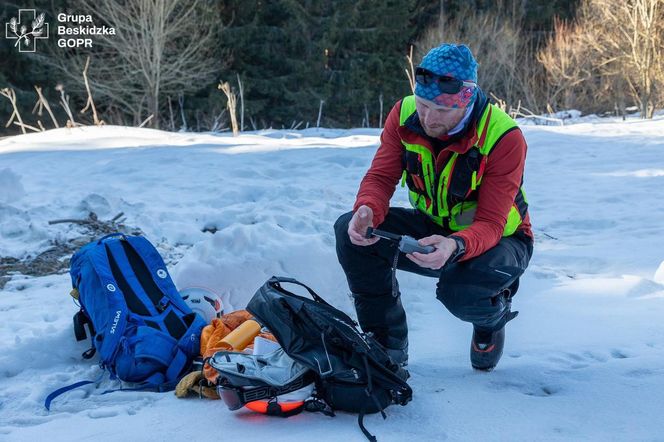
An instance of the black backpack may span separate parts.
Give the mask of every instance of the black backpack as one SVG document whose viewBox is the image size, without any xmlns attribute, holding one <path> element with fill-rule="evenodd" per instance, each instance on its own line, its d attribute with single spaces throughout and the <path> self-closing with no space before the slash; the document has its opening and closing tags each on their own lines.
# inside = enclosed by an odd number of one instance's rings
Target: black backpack
<svg viewBox="0 0 664 442">
<path fill-rule="evenodd" d="M 408 376 L 407 371 L 392 361 L 383 348 L 372 336 L 361 332 L 356 322 L 347 315 L 326 302 L 310 288 L 294 279 L 272 276 L 255 294 L 248 304 L 247 309 L 264 326 L 270 330 L 288 355 L 313 370 L 317 378 L 316 396 L 332 409 L 357 413 L 360 427 L 369 440 L 376 440 L 363 425 L 364 414 L 380 412 L 385 419 L 384 409 L 391 404 L 405 405 L 412 399 L 412 390 L 405 380 Z M 313 300 L 295 294 L 284 289 L 281 283 L 290 283 L 302 286 L 311 294 Z"/>
</svg>

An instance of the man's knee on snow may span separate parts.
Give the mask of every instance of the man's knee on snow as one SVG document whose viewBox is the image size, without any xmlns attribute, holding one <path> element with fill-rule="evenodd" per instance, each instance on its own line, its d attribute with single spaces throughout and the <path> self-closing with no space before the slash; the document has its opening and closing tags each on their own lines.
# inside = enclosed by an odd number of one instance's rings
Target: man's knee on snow
<svg viewBox="0 0 664 442">
<path fill-rule="evenodd" d="M 450 312 L 456 317 L 466 322 L 472 323 L 480 327 L 491 329 L 497 325 L 509 309 L 507 301 L 501 292 L 494 292 L 478 286 L 469 284 L 449 283 L 441 280 L 436 291 L 437 297 Z"/>
</svg>

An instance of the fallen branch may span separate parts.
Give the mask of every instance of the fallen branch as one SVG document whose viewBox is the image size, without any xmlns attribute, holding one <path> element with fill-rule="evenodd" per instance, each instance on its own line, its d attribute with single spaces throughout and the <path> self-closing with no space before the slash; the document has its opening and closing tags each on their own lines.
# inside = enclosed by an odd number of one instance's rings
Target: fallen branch
<svg viewBox="0 0 664 442">
<path fill-rule="evenodd" d="M 123 224 L 123 211 L 109 220 L 99 220 L 95 212 L 90 212 L 86 219 L 61 219 L 49 221 L 49 225 L 64 223 L 70 223 L 82 226 L 85 230 L 84 235 L 65 241 L 52 240 L 49 248 L 34 257 L 29 256 L 23 259 L 19 259 L 12 257 L 0 257 L 0 290 L 10 280 L 12 275 L 17 274 L 36 276 L 41 276 L 66 272 L 68 268 L 71 255 L 82 246 L 105 235 L 118 232 L 133 235 L 143 234 L 139 228 L 129 228 Z"/>
<path fill-rule="evenodd" d="M 88 95 L 86 106 L 79 113 L 83 114 L 87 111 L 88 107 L 91 107 L 93 112 L 93 120 L 95 125 L 99 126 L 104 124 L 104 122 L 98 119 L 96 108 L 93 101 L 92 95 L 87 76 L 87 72 L 89 67 L 90 58 L 88 55 L 86 62 L 83 72 L 83 76 L 85 85 Z"/>
<path fill-rule="evenodd" d="M 61 219 L 49 221 L 49 225 L 65 223 L 70 223 L 82 226 L 88 231 L 89 236 L 89 240 L 112 233 L 118 232 L 130 234 L 142 234 L 141 230 L 137 228 L 129 228 L 123 224 L 125 220 L 123 211 L 119 213 L 110 220 L 100 220 L 94 212 L 90 212 L 87 218 L 83 219 Z"/>
<path fill-rule="evenodd" d="M 226 95 L 227 99 L 227 106 L 229 111 L 233 136 L 237 136 L 239 132 L 237 118 L 236 114 L 237 100 L 237 96 L 232 90 L 228 82 L 221 83 L 221 81 L 218 86 L 218 89 L 222 91 Z"/>
<path fill-rule="evenodd" d="M 42 114 L 42 108 L 45 108 L 49 114 L 56 128 L 60 127 L 56 119 L 55 118 L 48 102 L 45 98 L 42 93 L 42 88 L 35 85 L 35 89 L 37 92 L 39 98 L 38 102 L 39 106 L 39 110 L 38 115 L 41 116 Z"/>
<path fill-rule="evenodd" d="M 172 107 L 171 98 L 169 94 L 168 99 L 169 113 L 170 117 L 170 121 L 171 131 L 175 131 L 175 127 L 173 111 Z"/>
<path fill-rule="evenodd" d="M 26 134 L 25 128 L 16 104 L 16 95 L 14 90 L 9 88 L 4 88 L 0 90 L 0 95 L 2 95 L 9 99 L 11 103 L 13 108 L 13 112 L 8 121 L 5 127 L 9 127 L 13 122 L 15 117 L 17 118 L 22 130 L 23 134 Z"/>
<path fill-rule="evenodd" d="M 414 94 L 416 84 L 415 81 L 415 70 L 413 60 L 413 45 L 410 45 L 409 55 L 405 56 L 408 62 L 409 67 L 405 69 L 406 74 L 408 78 L 412 93 Z"/>
<path fill-rule="evenodd" d="M 551 239 L 558 241 L 559 239 L 543 231 L 540 231 L 538 232 L 545 236 Z"/>
<path fill-rule="evenodd" d="M 226 111 L 227 110 L 223 110 L 215 117 L 211 130 L 211 132 L 218 132 L 223 130 L 227 130 L 227 128 L 222 128 L 221 125 L 221 120 Z"/>
<path fill-rule="evenodd" d="M 184 131 L 187 131 L 188 125 L 187 127 L 187 122 L 185 117 L 184 104 L 184 95 L 180 94 L 178 98 L 178 103 L 179 105 L 182 122 L 183 124 L 181 129 Z"/>
<path fill-rule="evenodd" d="M 98 221 L 97 215 L 93 212 L 91 212 L 88 218 L 83 220 L 79 219 L 61 219 L 48 221 L 48 224 L 51 225 L 64 223 L 87 224 L 91 224 Z M 112 219 L 114 220 L 118 218 L 123 215 L 123 211 L 117 215 Z"/>
<path fill-rule="evenodd" d="M 496 101 L 496 104 L 501 110 L 506 111 L 507 111 L 507 106 L 505 100 L 503 100 L 498 97 L 492 92 L 490 92 L 491 97 Z"/>
<path fill-rule="evenodd" d="M 325 101 L 321 99 L 319 105 L 319 110 L 317 120 L 316 127 L 320 127 L 321 120 L 322 116 L 323 104 L 324 106 Z M 253 120 L 252 123 L 253 125 Z"/>
<path fill-rule="evenodd" d="M 69 118 L 66 127 L 73 127 L 77 125 L 75 121 L 72 113 L 68 104 L 69 100 L 69 96 L 65 96 L 64 87 L 62 84 L 58 84 L 55 89 L 60 92 L 61 98 L 61 104 L 63 107 Z"/>
<path fill-rule="evenodd" d="M 44 129 L 40 129 L 33 126 L 17 122 L 13 122 L 13 124 L 14 124 L 21 127 L 23 130 L 24 135 L 26 133 L 25 128 L 29 129 L 36 132 L 40 132 Z"/>
<path fill-rule="evenodd" d="M 139 126 L 139 128 L 140 128 L 144 127 L 147 123 L 153 119 L 154 115 L 155 114 L 152 114 L 144 120 Z"/>
<path fill-rule="evenodd" d="M 556 122 L 563 126 L 565 122 L 561 119 L 551 117 L 547 117 L 535 114 L 531 111 L 524 107 L 520 107 L 519 111 L 514 113 L 514 118 L 519 117 L 529 119 L 534 119 L 546 121 Z M 525 113 L 520 110 L 522 110 L 528 113 Z"/>
<path fill-rule="evenodd" d="M 240 131 L 244 131 L 244 116 L 245 110 L 243 93 L 243 89 L 242 82 L 241 82 L 239 74 L 236 73 L 238 83 L 240 100 Z"/>
<path fill-rule="evenodd" d="M 379 96 L 379 129 L 382 129 L 383 115 L 383 109 L 384 103 L 383 99 L 383 95 L 382 92 Z"/>
</svg>

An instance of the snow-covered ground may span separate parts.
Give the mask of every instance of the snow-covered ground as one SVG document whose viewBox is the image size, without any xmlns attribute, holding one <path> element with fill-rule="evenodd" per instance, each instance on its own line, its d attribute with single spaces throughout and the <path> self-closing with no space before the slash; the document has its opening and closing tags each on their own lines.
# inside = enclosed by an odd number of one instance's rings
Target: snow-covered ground
<svg viewBox="0 0 664 442">
<path fill-rule="evenodd" d="M 408 274 L 399 274 L 411 332 L 410 381 L 415 397 L 406 407 L 390 406 L 386 422 L 372 414 L 365 424 L 381 441 L 486 440 L 664 440 L 661 424 L 664 407 L 664 281 L 664 213 L 664 119 L 652 121 L 597 120 L 565 126 L 523 126 L 529 148 L 525 181 L 537 243 L 535 253 L 514 303 L 520 317 L 508 325 L 506 355 L 492 374 L 472 372 L 468 357 L 471 326 L 452 317 L 434 297 L 435 280 Z M 0 256 L 24 257 L 42 251 L 51 239 L 66 240 L 77 236 L 76 228 L 66 224 L 47 225 L 49 219 L 85 217 L 91 209 L 105 220 L 123 211 L 129 225 L 140 227 L 167 258 L 177 286 L 204 285 L 222 293 L 227 311 L 243 307 L 259 286 L 272 274 L 295 276 L 346 312 L 352 312 L 344 277 L 335 257 L 332 226 L 337 217 L 351 208 L 357 188 L 378 144 L 379 130 L 321 130 L 260 132 L 242 135 L 182 134 L 110 126 L 58 130 L 0 139 Z M 365 440 L 353 415 L 341 413 L 335 418 L 306 413 L 288 419 L 270 418 L 246 412 L 230 412 L 218 401 L 176 399 L 172 393 L 128 392 L 99 395 L 110 383 L 59 396 L 49 413 L 43 407 L 44 398 L 51 390 L 78 380 L 96 378 L 99 368 L 79 357 L 88 344 L 74 341 L 71 318 L 76 309 L 69 299 L 70 279 L 65 274 L 38 278 L 15 275 L 0 293 L 0 440 L 232 440 L 309 441 Z M 392 204 L 406 205 L 406 192 L 399 188 Z M 201 232 L 204 227 L 219 229 L 215 234 Z"/>
</svg>

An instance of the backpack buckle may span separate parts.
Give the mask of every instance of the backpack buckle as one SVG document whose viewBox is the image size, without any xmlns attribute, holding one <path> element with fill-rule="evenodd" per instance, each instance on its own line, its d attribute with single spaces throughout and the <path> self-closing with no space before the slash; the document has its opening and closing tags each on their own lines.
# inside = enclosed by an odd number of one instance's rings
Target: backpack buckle
<svg viewBox="0 0 664 442">
<path fill-rule="evenodd" d="M 161 298 L 157 306 L 156 305 L 157 310 L 161 313 L 161 312 L 165 311 L 168 306 L 170 302 L 169 298 L 166 296 L 165 296 Z"/>
<path fill-rule="evenodd" d="M 91 359 L 96 353 L 96 349 L 94 346 L 83 352 L 81 356 L 85 359 Z"/>
</svg>

